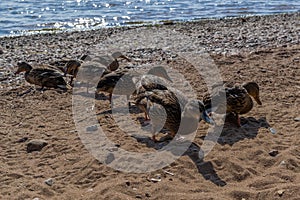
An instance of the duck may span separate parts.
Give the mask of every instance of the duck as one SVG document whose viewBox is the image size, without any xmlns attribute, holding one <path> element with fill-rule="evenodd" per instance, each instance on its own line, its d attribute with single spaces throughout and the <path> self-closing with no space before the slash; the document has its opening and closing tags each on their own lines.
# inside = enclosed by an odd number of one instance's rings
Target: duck
<svg viewBox="0 0 300 200">
<path fill-rule="evenodd" d="M 105 66 L 106 66 L 108 70 L 113 71 L 117 70 L 119 67 L 119 63 L 118 59 L 123 59 L 129 61 L 127 62 L 131 62 L 131 59 L 125 56 L 125 55 L 118 51 L 117 51 L 115 52 L 114 52 L 110 55 L 98 57 L 95 58 L 95 61 L 100 61 L 98 62 Z"/>
<path fill-rule="evenodd" d="M 90 61 L 89 61 L 82 63 L 82 65 L 80 67 L 80 73 L 78 73 L 78 77 L 76 76 L 77 77 L 80 84 L 83 83 L 86 85 L 86 92 L 89 93 L 89 89 L 92 85 L 94 88 L 97 84 L 99 80 L 102 77 L 112 72 L 98 62 Z"/>
<path fill-rule="evenodd" d="M 119 63 L 118 59 L 124 59 L 130 62 L 131 60 L 120 52 L 115 52 L 111 54 L 113 55 L 107 56 L 103 56 L 99 57 L 97 56 L 94 58 L 86 54 L 85 54 L 78 60 L 69 60 L 65 62 L 64 71 L 64 75 L 66 76 L 67 74 L 71 76 L 71 78 L 69 84 L 71 85 L 73 84 L 73 80 L 76 79 L 79 69 L 84 61 L 88 61 L 97 62 L 100 64 L 105 66 L 108 71 L 114 71 L 118 69 L 119 67 Z"/>
<path fill-rule="evenodd" d="M 102 77 L 101 78 L 98 83 L 96 89 L 96 93 L 105 92 L 109 93 L 109 101 L 111 102 L 112 97 L 112 93 L 120 95 L 126 95 L 128 100 L 131 94 L 132 95 L 136 94 L 137 87 L 139 90 L 146 85 L 145 83 L 146 81 L 149 85 L 151 81 L 153 82 L 157 81 L 162 78 L 164 79 L 171 80 L 171 79 L 168 75 L 164 67 L 160 66 L 156 66 L 149 70 L 147 74 L 144 75 L 136 71 L 127 69 L 120 69 L 107 74 Z M 158 83 L 154 85 L 159 85 L 163 88 L 163 85 Z"/>
<path fill-rule="evenodd" d="M 239 115 L 245 114 L 251 111 L 254 105 L 252 98 L 256 101 L 258 105 L 262 105 L 260 98 L 260 91 L 259 86 L 256 82 L 250 81 L 252 82 L 246 82 L 242 84 L 232 83 L 234 82 L 226 82 L 217 84 L 213 87 L 213 91 L 211 95 L 207 94 L 203 97 L 203 101 L 205 108 L 211 111 L 215 109 L 217 110 L 215 111 L 227 114 L 225 115 L 232 114 L 235 116 L 237 127 L 241 127 L 240 119 Z M 218 104 L 212 108 L 212 98 L 213 96 Z M 217 98 L 222 98 L 222 95 L 226 99 L 226 103 Z M 224 90 L 220 90 L 220 86 L 222 89 Z"/>
<path fill-rule="evenodd" d="M 173 138 L 174 138 L 177 133 L 180 135 L 186 135 L 191 133 L 195 131 L 198 127 L 198 123 L 202 120 L 210 124 L 214 124 L 214 121 L 209 117 L 204 105 L 200 100 L 183 98 L 182 98 L 181 94 L 179 97 L 176 93 L 169 89 L 162 90 L 158 89 L 152 89 L 154 90 L 140 92 L 135 99 L 137 105 L 141 105 L 145 109 L 148 114 L 152 124 L 151 130 L 152 134 L 152 140 L 157 142 L 156 135 L 163 127 L 171 131 L 167 134 Z"/>
<path fill-rule="evenodd" d="M 50 88 L 57 88 L 65 90 L 68 89 L 68 85 L 65 80 L 63 74 L 62 74 L 55 70 L 47 68 L 34 68 L 29 64 L 26 62 L 19 62 L 17 65 L 17 70 L 14 74 L 18 74 L 22 72 L 25 72 L 25 79 L 28 83 L 36 85 L 41 86 L 41 90 L 42 92 L 45 87 Z"/>
</svg>

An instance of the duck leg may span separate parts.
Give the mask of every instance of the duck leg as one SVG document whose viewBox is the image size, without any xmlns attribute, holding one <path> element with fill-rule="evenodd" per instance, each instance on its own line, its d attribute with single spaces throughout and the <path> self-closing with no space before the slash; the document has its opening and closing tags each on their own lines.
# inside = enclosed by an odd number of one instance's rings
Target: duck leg
<svg viewBox="0 0 300 200">
<path fill-rule="evenodd" d="M 157 138 L 156 140 L 156 135 L 154 134 L 152 135 L 152 139 L 154 142 L 158 142 Z"/>
<path fill-rule="evenodd" d="M 131 95 L 126 95 L 128 104 L 129 109 L 131 107 L 130 96 Z"/>
<path fill-rule="evenodd" d="M 241 127 L 241 124 L 239 115 L 236 113 L 235 115 L 236 117 L 237 127 Z"/>
<path fill-rule="evenodd" d="M 145 119 L 143 123 L 143 125 L 147 125 L 150 124 L 150 120 L 151 121 L 147 113 L 148 112 L 143 113 L 145 114 L 145 118 L 144 116 Z"/>
<path fill-rule="evenodd" d="M 112 101 L 112 93 L 109 94 L 109 100 L 111 104 Z"/>
<path fill-rule="evenodd" d="M 70 79 L 69 85 L 71 85 L 73 87 L 74 86 L 73 83 L 74 76 L 73 75 Z"/>
</svg>

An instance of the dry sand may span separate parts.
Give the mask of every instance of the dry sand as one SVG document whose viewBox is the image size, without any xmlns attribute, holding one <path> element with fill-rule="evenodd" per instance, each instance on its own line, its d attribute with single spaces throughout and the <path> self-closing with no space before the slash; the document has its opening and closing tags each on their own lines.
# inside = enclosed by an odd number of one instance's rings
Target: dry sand
<svg viewBox="0 0 300 200">
<path fill-rule="evenodd" d="M 18 96 L 30 87 L 21 76 L 14 76 L 10 69 L 17 61 L 24 60 L 34 63 L 44 63 L 67 58 L 76 58 L 87 51 L 90 44 L 96 44 L 112 35 L 134 29 L 144 29 L 137 27 L 107 29 L 84 32 L 62 33 L 0 38 L 3 54 L 0 55 L 1 78 L 0 153 L 0 199 L 181 199 L 296 199 L 300 198 L 300 142 L 299 138 L 300 122 L 299 106 L 300 102 L 300 66 L 299 13 L 294 14 L 231 19 L 212 20 L 145 28 L 155 31 L 176 30 L 205 46 L 219 69 L 224 80 L 232 80 L 236 82 L 255 81 L 260 85 L 262 106 L 255 105 L 252 111 L 242 117 L 242 127 L 238 128 L 230 124 L 226 124 L 218 141 L 210 153 L 201 162 L 190 151 L 162 169 L 147 173 L 128 173 L 113 169 L 95 159 L 82 143 L 75 127 L 72 110 L 72 96 L 81 94 L 74 94 L 70 91 L 63 93 L 51 89 L 43 92 L 36 91 L 20 96 Z M 131 137 L 118 127 L 111 115 L 108 100 L 96 100 L 96 109 L 98 120 L 109 138 L 117 144 L 116 151 L 121 148 L 133 152 L 154 152 L 156 145 Z M 148 57 L 145 63 L 161 60 L 182 73 L 191 84 L 198 98 L 201 98 L 206 90 L 203 80 L 175 56 L 162 54 L 160 50 L 153 50 L 150 54 L 148 49 L 141 52 L 130 49 L 126 55 L 137 60 L 141 54 Z M 40 151 L 26 152 L 26 143 L 32 139 L 44 139 L 49 143 Z M 193 144 L 193 149 L 200 149 L 209 126 L 201 122 Z M 131 118 L 137 125 L 144 114 L 132 111 Z M 148 179 L 158 177 L 158 173 L 162 181 L 154 182 Z M 44 182 L 48 179 L 53 179 L 53 184 L 48 185 Z M 271 151 L 278 151 L 277 155 L 270 156 Z M 272 135 L 270 128 L 276 129 L 276 133 Z M 139 135 L 139 129 L 131 130 Z M 21 140 L 28 137 L 27 141 Z"/>
</svg>

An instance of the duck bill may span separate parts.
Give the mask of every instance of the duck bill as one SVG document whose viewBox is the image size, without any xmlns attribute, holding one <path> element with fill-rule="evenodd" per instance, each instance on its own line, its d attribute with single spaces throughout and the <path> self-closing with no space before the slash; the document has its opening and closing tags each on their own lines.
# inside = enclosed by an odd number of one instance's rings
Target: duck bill
<svg viewBox="0 0 300 200">
<path fill-rule="evenodd" d="M 130 62 L 132 62 L 130 61 L 132 60 L 127 57 L 123 55 L 121 55 L 120 58 L 122 58 Z"/>
<path fill-rule="evenodd" d="M 262 105 L 262 102 L 261 102 L 259 97 L 256 97 L 254 98 L 256 102 L 260 105 Z"/>
<path fill-rule="evenodd" d="M 203 111 L 201 115 L 200 121 L 202 119 L 207 123 L 211 124 L 212 125 L 216 124 L 215 123 L 213 119 L 209 117 L 206 111 Z"/>
<path fill-rule="evenodd" d="M 167 73 L 165 78 L 172 83 L 173 83 L 172 79 L 170 78 L 168 74 Z"/>
</svg>

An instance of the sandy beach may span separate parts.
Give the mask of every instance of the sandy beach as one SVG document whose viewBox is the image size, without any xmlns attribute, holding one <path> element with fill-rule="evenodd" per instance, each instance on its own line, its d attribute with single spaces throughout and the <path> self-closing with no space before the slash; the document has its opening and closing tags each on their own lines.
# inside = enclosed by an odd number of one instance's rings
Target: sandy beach
<svg viewBox="0 0 300 200">
<path fill-rule="evenodd" d="M 164 25 L 110 28 L 80 32 L 62 32 L 0 38 L 0 96 L 1 100 L 0 131 L 0 199 L 110 199 L 191 199 L 200 200 L 208 199 L 215 200 L 234 199 L 239 200 L 262 199 L 282 199 L 295 200 L 300 198 L 300 108 L 300 13 L 209 20 L 181 23 L 173 23 L 169 22 Z M 254 81 L 260 86 L 261 106 L 256 103 L 250 112 L 241 116 L 242 128 L 226 123 L 220 136 L 213 148 L 203 160 L 195 158 L 193 152 L 188 151 L 169 165 L 157 170 L 145 173 L 128 173 L 111 167 L 95 158 L 82 142 L 74 121 L 74 97 L 81 98 L 82 94 L 73 91 L 61 92 L 54 89 L 24 93 L 32 86 L 24 81 L 24 74 L 14 75 L 15 66 L 18 61 L 26 61 L 35 66 L 52 63 L 60 60 L 77 59 L 84 54 L 94 53 L 95 46 L 100 48 L 103 42 L 118 44 L 115 40 L 108 40 L 116 35 L 125 46 L 129 41 L 121 41 L 123 34 L 125 38 L 150 38 L 157 34 L 167 41 L 172 41 L 174 47 L 181 47 L 181 37 L 196 52 L 204 50 L 218 69 L 223 80 L 239 83 Z M 176 53 L 189 50 L 178 49 L 174 52 L 156 46 L 143 48 L 143 43 L 139 43 L 139 50 L 126 46 L 124 54 L 135 61 L 129 65 L 135 67 L 155 63 L 161 63 L 181 73 L 195 91 L 195 96 L 201 100 L 207 89 L 204 79 L 191 68 L 189 61 L 182 61 Z M 112 115 L 109 102 L 106 98 L 95 100 L 95 110 L 98 122 L 109 138 L 116 144 L 111 153 L 116 153 L 122 149 L 132 152 L 156 152 L 157 144 L 134 138 L 121 129 Z M 200 122 L 192 146 L 196 149 L 200 149 L 209 128 L 208 124 Z M 48 144 L 39 151 L 27 152 L 27 143 L 34 139 L 44 139 Z M 133 122 L 138 125 L 143 114 L 133 107 L 130 116 Z M 137 125 L 133 127 L 129 126 L 125 127 L 139 136 L 140 131 Z M 173 39 L 163 34 L 175 31 Z M 150 40 L 146 44 L 159 44 L 159 42 Z M 121 61 L 120 66 L 126 66 L 127 62 Z M 173 75 L 175 82 L 182 83 Z"/>
</svg>

